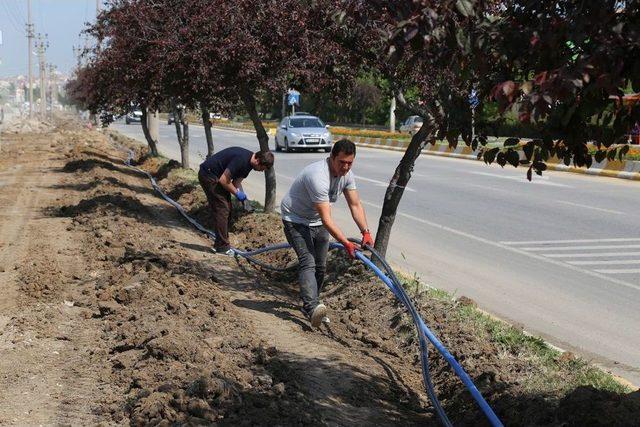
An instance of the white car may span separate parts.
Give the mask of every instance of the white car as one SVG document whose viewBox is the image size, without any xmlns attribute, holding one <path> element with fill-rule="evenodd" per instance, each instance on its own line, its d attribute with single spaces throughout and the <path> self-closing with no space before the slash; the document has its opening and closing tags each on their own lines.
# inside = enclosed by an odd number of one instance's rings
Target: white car
<svg viewBox="0 0 640 427">
<path fill-rule="evenodd" d="M 297 115 L 285 117 L 280 123 L 277 129 L 275 137 L 275 151 L 311 150 L 322 149 L 326 152 L 330 152 L 332 147 L 333 141 L 332 135 L 328 129 L 329 126 L 324 124 L 318 117 L 310 115 Z"/>
<path fill-rule="evenodd" d="M 125 121 L 127 125 L 133 122 L 141 122 L 142 120 L 142 111 L 137 109 L 125 115 Z"/>
<path fill-rule="evenodd" d="M 407 118 L 404 123 L 400 127 L 400 133 L 407 133 L 412 136 L 420 129 L 423 123 L 423 118 L 419 116 L 414 115 Z"/>
</svg>

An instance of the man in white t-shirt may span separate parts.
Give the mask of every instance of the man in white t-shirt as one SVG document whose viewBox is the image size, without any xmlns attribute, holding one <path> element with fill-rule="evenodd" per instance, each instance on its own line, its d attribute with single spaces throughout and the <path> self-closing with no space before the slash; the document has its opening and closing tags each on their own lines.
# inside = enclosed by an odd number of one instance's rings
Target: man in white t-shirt
<svg viewBox="0 0 640 427">
<path fill-rule="evenodd" d="M 354 221 L 359 228 L 363 237 L 361 245 L 373 245 L 373 240 L 368 227 L 365 212 L 357 192 L 354 176 L 351 170 L 356 155 L 356 145 L 347 139 L 341 139 L 334 144 L 329 158 L 307 165 L 296 178 L 281 203 L 281 210 L 286 238 L 299 258 L 299 281 L 303 305 L 302 310 L 309 319 L 313 327 L 318 327 L 323 321 L 328 322 L 326 306 L 320 302 L 319 298 L 324 278 L 330 235 L 343 245 L 350 258 L 355 258 L 356 245 L 348 240 L 332 219 L 331 212 L 331 205 L 336 202 L 339 195 L 343 192 Z"/>
</svg>

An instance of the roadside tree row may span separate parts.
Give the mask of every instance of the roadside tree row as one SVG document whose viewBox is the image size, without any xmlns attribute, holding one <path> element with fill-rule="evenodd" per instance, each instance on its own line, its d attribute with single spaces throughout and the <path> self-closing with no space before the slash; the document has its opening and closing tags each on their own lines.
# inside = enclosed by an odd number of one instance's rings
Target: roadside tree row
<svg viewBox="0 0 640 427">
<path fill-rule="evenodd" d="M 268 137 L 259 114 L 261 102 L 280 98 L 288 88 L 331 96 L 358 95 L 358 76 L 376 76 L 369 81 L 385 83 L 378 88 L 382 96 L 393 97 L 404 110 L 424 118 L 422 128 L 414 135 L 389 182 L 376 235 L 376 249 L 385 254 L 397 208 L 410 179 L 416 160 L 425 145 L 444 139 L 453 147 L 461 141 L 479 150 L 484 162 L 525 166 L 528 178 L 543 172 L 550 157 L 556 157 L 568 164 L 590 167 L 594 160 L 621 158 L 627 152 L 626 135 L 640 119 L 640 107 L 620 102 L 623 94 L 640 90 L 640 13 L 637 1 L 602 0 L 594 3 L 577 0 L 534 2 L 523 0 L 457 0 L 453 1 L 405 0 L 265 0 L 260 2 L 213 0 L 112 0 L 87 32 L 96 39 L 95 47 L 86 53 L 86 62 L 67 89 L 77 104 L 96 113 L 123 114 L 139 106 L 145 115 L 160 109 L 173 112 L 183 167 L 189 167 L 187 110 L 200 112 L 207 136 L 209 156 L 214 149 L 208 112 L 242 113 L 252 120 L 260 149 L 268 149 Z M 490 124 L 477 119 L 488 101 L 499 104 L 500 112 L 516 112 L 520 121 L 529 125 L 535 137 L 527 141 L 510 137 L 502 147 L 486 148 L 487 137 L 493 134 Z M 275 209 L 275 170 L 266 174 L 265 210 Z M 143 129 L 153 156 L 158 150 L 143 120 Z M 471 92 L 477 95 L 479 104 L 469 102 Z"/>
</svg>

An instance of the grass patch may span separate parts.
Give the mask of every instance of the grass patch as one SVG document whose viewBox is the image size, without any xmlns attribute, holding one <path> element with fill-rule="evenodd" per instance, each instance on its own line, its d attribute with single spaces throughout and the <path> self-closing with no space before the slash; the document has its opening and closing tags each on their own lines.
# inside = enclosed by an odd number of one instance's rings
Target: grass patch
<svg viewBox="0 0 640 427">
<path fill-rule="evenodd" d="M 174 180 L 179 181 L 183 181 L 187 183 L 195 185 L 199 185 L 198 176 L 197 172 L 192 169 L 177 168 L 170 171 L 168 177 Z M 167 163 L 169 160 L 168 158 L 161 156 L 163 163 Z"/>
<path fill-rule="evenodd" d="M 628 393 L 633 390 L 619 381 L 613 376 L 570 352 L 562 352 L 550 346 L 541 338 L 527 333 L 478 309 L 472 301 L 464 297 L 456 298 L 448 292 L 423 284 L 416 275 L 397 274 L 409 294 L 423 307 L 430 307 L 429 301 L 437 301 L 446 303 L 453 320 L 460 323 L 464 329 L 470 329 L 479 340 L 489 340 L 499 348 L 503 357 L 516 358 L 534 366 L 536 373 L 525 378 L 523 386 L 535 393 L 548 392 L 568 392 L 580 386 L 589 386 L 602 390 L 618 393 Z"/>
</svg>

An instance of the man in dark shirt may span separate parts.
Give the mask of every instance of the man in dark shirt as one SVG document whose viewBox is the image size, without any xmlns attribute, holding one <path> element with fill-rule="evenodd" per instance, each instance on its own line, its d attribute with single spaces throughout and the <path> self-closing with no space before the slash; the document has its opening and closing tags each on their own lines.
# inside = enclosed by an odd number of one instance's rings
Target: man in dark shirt
<svg viewBox="0 0 640 427">
<path fill-rule="evenodd" d="M 200 166 L 198 177 L 200 183 L 206 195 L 212 214 L 216 239 L 214 246 L 215 252 L 230 255 L 234 254 L 230 248 L 228 232 L 228 222 L 231 209 L 231 197 L 232 193 L 240 202 L 246 201 L 247 197 L 242 188 L 242 180 L 247 177 L 251 170 L 263 171 L 273 166 L 274 156 L 270 151 L 259 151 L 254 153 L 241 147 L 230 147 L 220 151 L 203 162 Z"/>
</svg>

